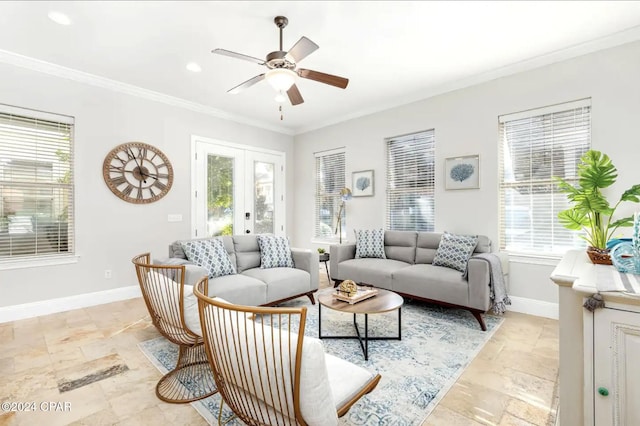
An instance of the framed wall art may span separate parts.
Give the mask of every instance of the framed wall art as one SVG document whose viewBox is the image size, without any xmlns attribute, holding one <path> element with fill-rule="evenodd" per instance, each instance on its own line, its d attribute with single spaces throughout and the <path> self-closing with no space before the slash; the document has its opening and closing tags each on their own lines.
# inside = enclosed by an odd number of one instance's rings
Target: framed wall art
<svg viewBox="0 0 640 426">
<path fill-rule="evenodd" d="M 445 158 L 445 190 L 470 189 L 479 189 L 479 155 L 471 155 L 468 156 Z"/>
<path fill-rule="evenodd" d="M 357 197 L 374 196 L 374 170 L 364 170 L 362 171 L 357 171 L 352 173 L 352 196 Z"/>
</svg>

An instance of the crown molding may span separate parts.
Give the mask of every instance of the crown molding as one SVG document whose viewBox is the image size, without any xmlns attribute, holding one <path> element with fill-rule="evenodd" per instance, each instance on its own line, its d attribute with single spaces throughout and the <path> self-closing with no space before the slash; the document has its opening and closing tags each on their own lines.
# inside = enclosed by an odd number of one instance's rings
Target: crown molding
<svg viewBox="0 0 640 426">
<path fill-rule="evenodd" d="M 424 91 L 420 91 L 408 97 L 404 97 L 388 103 L 371 108 L 360 110 L 351 114 L 341 115 L 338 119 L 328 120 L 309 126 L 297 128 L 294 135 L 298 135 L 340 123 L 424 100 L 432 97 L 483 83 L 503 77 L 553 64 L 559 62 L 639 40 L 640 36 L 640 26 L 635 26 L 610 35 L 578 44 L 546 54 L 542 55 L 449 83 L 444 84 Z"/>
<path fill-rule="evenodd" d="M 202 104 L 136 86 L 74 69 L 62 66 L 12 52 L 0 49 L 0 63 L 16 66 L 81 83 L 157 102 L 226 120 L 288 135 L 294 135 L 294 131 L 285 127 L 273 125 L 233 114 Z"/>
</svg>

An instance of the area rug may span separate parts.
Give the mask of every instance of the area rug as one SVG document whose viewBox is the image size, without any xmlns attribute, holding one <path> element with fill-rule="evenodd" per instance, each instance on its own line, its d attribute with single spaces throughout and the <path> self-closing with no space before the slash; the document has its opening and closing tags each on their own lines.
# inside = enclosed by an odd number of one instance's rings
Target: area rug
<svg viewBox="0 0 640 426">
<path fill-rule="evenodd" d="M 405 301 L 402 310 L 402 340 L 370 341 L 369 346 L 369 360 L 365 362 L 358 340 L 340 340 L 324 339 L 323 343 L 327 352 L 381 374 L 382 379 L 374 391 L 360 399 L 340 421 L 341 425 L 420 425 L 440 401 L 473 359 L 503 322 L 502 318 L 490 315 L 485 316 L 487 331 L 483 333 L 475 319 L 468 311 L 441 307 L 414 301 Z M 160 337 L 139 344 L 141 349 L 158 369 L 164 373 L 176 363 L 178 347 Z M 322 314 L 323 335 L 353 335 L 352 315 L 338 312 L 323 307 Z M 369 336 L 397 336 L 397 311 L 387 313 L 369 316 Z M 305 335 L 318 337 L 318 307 L 311 305 L 306 297 L 282 304 L 291 307 L 308 306 Z M 192 404 L 209 424 L 216 424 L 220 398 L 218 394 Z M 231 418 L 232 414 L 225 404 L 223 411 L 224 419 Z M 238 419 L 230 420 L 229 425 L 242 425 Z M 362 330 L 364 318 L 359 321 Z"/>
</svg>

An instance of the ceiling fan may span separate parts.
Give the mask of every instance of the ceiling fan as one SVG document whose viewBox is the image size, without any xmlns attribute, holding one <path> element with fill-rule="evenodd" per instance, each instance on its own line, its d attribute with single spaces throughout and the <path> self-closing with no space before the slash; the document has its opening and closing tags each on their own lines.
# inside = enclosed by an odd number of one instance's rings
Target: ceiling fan
<svg viewBox="0 0 640 426">
<path fill-rule="evenodd" d="M 267 67 L 268 71 L 258 75 L 230 89 L 228 93 L 235 94 L 265 79 L 278 91 L 277 101 L 284 101 L 284 92 L 286 92 L 292 105 L 302 104 L 304 101 L 295 83 L 297 76 L 327 84 L 344 89 L 348 85 L 349 79 L 308 69 L 296 68 L 299 62 L 320 47 L 304 36 L 299 39 L 288 52 L 283 51 L 283 29 L 288 25 L 288 19 L 283 16 L 276 16 L 273 21 L 279 29 L 279 50 L 267 54 L 265 60 L 223 49 L 213 49 L 213 53 L 253 62 Z"/>
</svg>

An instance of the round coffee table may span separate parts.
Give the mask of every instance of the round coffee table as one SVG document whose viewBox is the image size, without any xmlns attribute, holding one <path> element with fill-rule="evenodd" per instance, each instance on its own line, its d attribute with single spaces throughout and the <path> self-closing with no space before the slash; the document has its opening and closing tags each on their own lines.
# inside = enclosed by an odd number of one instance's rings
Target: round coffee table
<svg viewBox="0 0 640 426">
<path fill-rule="evenodd" d="M 358 339 L 361 347 L 363 351 L 365 360 L 368 360 L 368 342 L 371 340 L 401 340 L 401 308 L 404 301 L 402 297 L 394 292 L 382 289 L 378 289 L 378 294 L 368 299 L 353 304 L 333 298 L 334 289 L 329 289 L 317 293 L 319 316 L 318 315 L 319 339 Z M 346 336 L 322 336 L 322 316 L 321 312 L 323 306 L 336 311 L 348 313 L 353 313 L 353 319 L 356 335 Z M 398 336 L 368 336 L 368 315 L 393 311 L 398 310 Z M 356 314 L 363 314 L 365 322 L 364 327 L 364 338 L 361 334 L 356 319 Z"/>
</svg>

